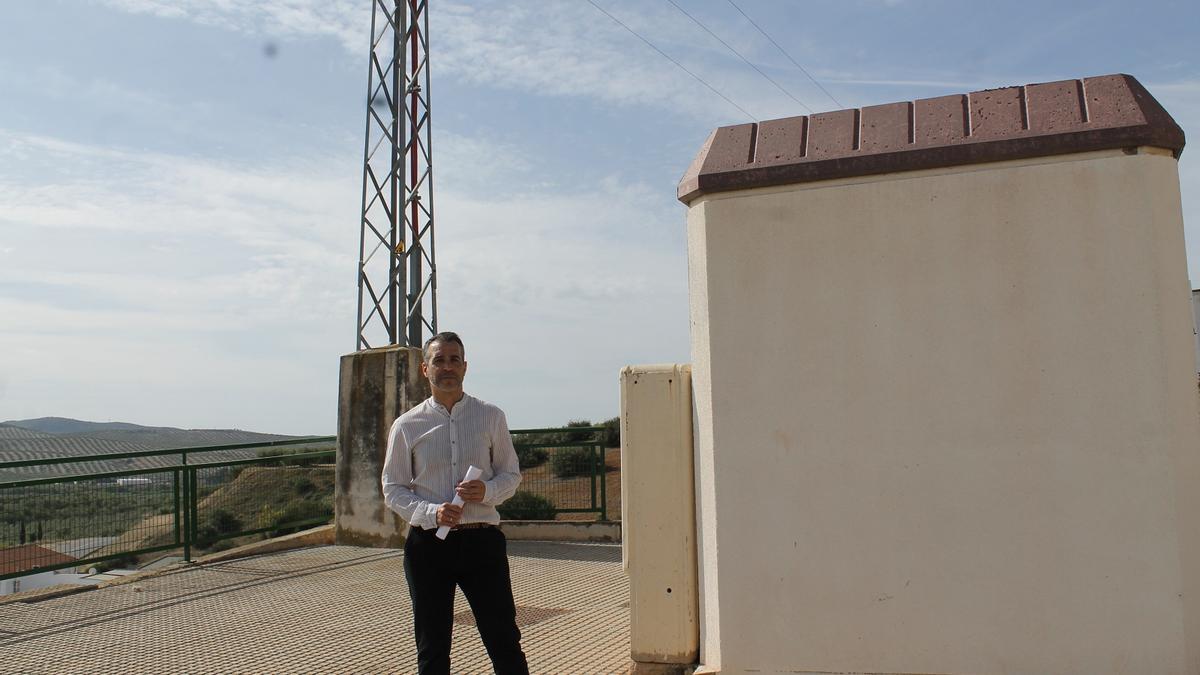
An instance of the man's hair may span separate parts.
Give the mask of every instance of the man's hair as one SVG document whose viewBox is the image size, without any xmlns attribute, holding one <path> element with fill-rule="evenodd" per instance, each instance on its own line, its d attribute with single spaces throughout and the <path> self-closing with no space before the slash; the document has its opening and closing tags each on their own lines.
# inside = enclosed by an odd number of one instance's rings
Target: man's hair
<svg viewBox="0 0 1200 675">
<path fill-rule="evenodd" d="M 465 346 L 457 333 L 453 332 L 445 331 L 432 336 L 424 343 L 423 350 L 423 360 L 429 360 L 430 348 L 435 342 L 442 343 L 452 342 L 458 344 L 462 351 L 465 360 Z"/>
</svg>

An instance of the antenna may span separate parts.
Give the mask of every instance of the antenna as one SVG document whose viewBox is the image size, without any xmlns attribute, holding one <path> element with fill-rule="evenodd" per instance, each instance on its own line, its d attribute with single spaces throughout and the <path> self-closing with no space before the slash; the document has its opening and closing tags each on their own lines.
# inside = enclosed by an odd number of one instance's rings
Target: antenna
<svg viewBox="0 0 1200 675">
<path fill-rule="evenodd" d="M 368 83 L 358 277 L 357 350 L 388 345 L 422 346 L 426 328 L 430 335 L 437 333 L 437 318 L 431 132 L 429 100 L 428 0 L 373 0 Z"/>
</svg>

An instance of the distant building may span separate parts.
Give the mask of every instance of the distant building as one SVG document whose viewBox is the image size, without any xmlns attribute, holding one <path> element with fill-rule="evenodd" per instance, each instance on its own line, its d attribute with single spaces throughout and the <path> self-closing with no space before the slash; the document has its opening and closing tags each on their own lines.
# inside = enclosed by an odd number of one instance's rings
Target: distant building
<svg viewBox="0 0 1200 675">
<path fill-rule="evenodd" d="M 45 566 L 72 563 L 76 558 L 50 549 L 37 544 L 25 544 L 0 550 L 0 575 L 12 574 Z M 54 571 L 46 571 L 0 581 L 0 595 L 53 585 L 58 582 Z"/>
</svg>

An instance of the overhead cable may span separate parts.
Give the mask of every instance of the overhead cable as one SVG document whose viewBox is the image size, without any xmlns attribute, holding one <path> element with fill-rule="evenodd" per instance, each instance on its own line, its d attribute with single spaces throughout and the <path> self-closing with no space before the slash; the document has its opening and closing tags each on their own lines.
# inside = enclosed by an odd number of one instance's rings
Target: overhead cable
<svg viewBox="0 0 1200 675">
<path fill-rule="evenodd" d="M 753 121 L 759 120 L 753 115 L 687 68 L 652 43 L 599 5 L 593 0 L 587 0 L 587 2 L 654 50 L 717 95 L 744 114 Z"/>
<path fill-rule="evenodd" d="M 797 103 L 810 113 L 814 112 L 810 107 L 782 86 L 715 33 L 704 24 L 677 4 L 674 0 L 665 0 L 728 49 L 731 52 L 761 75 L 778 89 Z"/>
<path fill-rule="evenodd" d="M 725 0 L 732 6 L 781 52 L 819 88 L 840 108 L 845 107 L 798 62 L 780 45 L 755 22 L 732 0 Z"/>
</svg>

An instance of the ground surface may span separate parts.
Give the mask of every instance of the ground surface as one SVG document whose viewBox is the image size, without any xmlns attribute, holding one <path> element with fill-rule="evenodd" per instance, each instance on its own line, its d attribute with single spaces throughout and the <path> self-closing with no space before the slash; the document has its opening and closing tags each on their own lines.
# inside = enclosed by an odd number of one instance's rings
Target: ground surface
<svg viewBox="0 0 1200 675">
<path fill-rule="evenodd" d="M 334 546 L 295 550 L 181 569 L 134 582 L 37 602 L 0 604 L 0 672 L 26 673 L 231 672 L 314 672 L 415 673 L 411 614 L 398 551 Z M 512 575 L 524 647 L 534 673 L 623 673 L 629 662 L 628 591 L 620 563 L 620 545 L 509 542 Z M 492 672 L 467 606 L 459 595 L 452 662 L 455 673 Z"/>
</svg>

